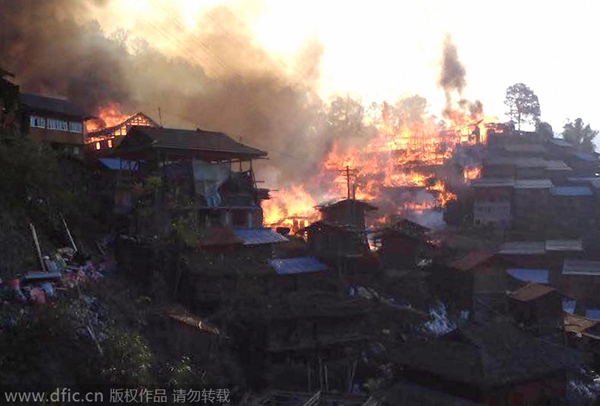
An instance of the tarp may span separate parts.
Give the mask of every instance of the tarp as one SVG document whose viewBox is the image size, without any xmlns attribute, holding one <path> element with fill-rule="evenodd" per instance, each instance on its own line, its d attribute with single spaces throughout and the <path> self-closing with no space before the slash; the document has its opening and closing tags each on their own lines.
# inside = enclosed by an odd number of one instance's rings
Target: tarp
<svg viewBox="0 0 600 406">
<path fill-rule="evenodd" d="M 327 266 L 322 263 L 315 258 L 311 257 L 296 257 L 298 258 L 276 259 L 269 260 L 269 263 L 275 270 L 277 274 L 282 275 L 316 272 L 321 272 L 326 270 Z"/>
<path fill-rule="evenodd" d="M 527 269 L 519 268 L 517 269 L 508 269 L 506 272 L 511 276 L 521 281 L 540 284 L 549 284 L 549 271 L 542 269 Z"/>
<path fill-rule="evenodd" d="M 205 197 L 208 207 L 216 207 L 220 205 L 222 199 L 218 192 L 218 190 L 228 179 L 230 175 L 230 163 L 222 164 L 210 163 L 198 160 L 193 160 L 193 172 L 195 188 L 196 193 L 204 197 Z"/>
</svg>

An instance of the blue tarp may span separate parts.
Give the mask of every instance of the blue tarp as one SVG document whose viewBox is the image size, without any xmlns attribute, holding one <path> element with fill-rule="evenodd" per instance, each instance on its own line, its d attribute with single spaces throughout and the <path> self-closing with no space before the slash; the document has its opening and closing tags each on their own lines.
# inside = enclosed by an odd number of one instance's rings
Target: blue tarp
<svg viewBox="0 0 600 406">
<path fill-rule="evenodd" d="M 586 317 L 593 320 L 600 320 L 600 309 L 587 309 L 586 312 L 585 317 Z"/>
<path fill-rule="evenodd" d="M 576 306 L 576 302 L 575 300 L 563 299 L 562 304 L 563 311 L 564 311 L 570 314 L 574 314 Z"/>
<path fill-rule="evenodd" d="M 138 171 L 139 167 L 138 163 L 134 161 L 123 160 L 119 158 L 100 158 L 99 161 L 101 163 L 108 169 L 117 171 L 119 170 Z"/>
<path fill-rule="evenodd" d="M 542 269 L 529 269 L 519 268 L 517 269 L 508 269 L 507 273 L 513 277 L 521 281 L 533 283 L 544 284 L 549 284 L 549 271 Z"/>
<path fill-rule="evenodd" d="M 240 239 L 242 240 L 244 245 L 255 245 L 268 244 L 279 243 L 288 241 L 287 238 L 271 229 L 267 228 L 262 228 L 260 229 L 233 229 L 234 234 Z"/>
<path fill-rule="evenodd" d="M 313 257 L 296 257 L 298 258 L 276 259 L 270 260 L 269 263 L 275 270 L 277 274 L 282 275 L 316 272 L 321 272 L 326 270 L 327 266 Z"/>
</svg>

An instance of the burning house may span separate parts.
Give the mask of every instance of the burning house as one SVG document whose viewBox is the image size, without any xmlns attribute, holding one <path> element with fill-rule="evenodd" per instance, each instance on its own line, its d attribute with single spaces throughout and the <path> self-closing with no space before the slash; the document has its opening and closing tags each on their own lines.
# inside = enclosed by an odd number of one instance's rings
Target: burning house
<svg viewBox="0 0 600 406">
<path fill-rule="evenodd" d="M 109 153 L 112 149 L 117 147 L 127 134 L 132 127 L 137 126 L 160 127 L 157 123 L 148 116 L 141 112 L 137 112 L 124 120 L 110 126 L 106 126 L 106 122 L 111 122 L 122 119 L 119 112 L 118 118 L 113 115 L 111 120 L 109 117 L 95 119 L 88 122 L 86 126 L 87 132 L 87 136 L 85 140 L 87 147 L 101 155 Z"/>
</svg>

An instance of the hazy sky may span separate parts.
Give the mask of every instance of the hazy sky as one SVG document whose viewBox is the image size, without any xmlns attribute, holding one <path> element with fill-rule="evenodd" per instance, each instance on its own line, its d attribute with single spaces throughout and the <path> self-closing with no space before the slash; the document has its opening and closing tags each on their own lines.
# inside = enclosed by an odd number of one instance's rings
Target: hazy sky
<svg viewBox="0 0 600 406">
<path fill-rule="evenodd" d="M 320 85 L 323 96 L 333 92 L 350 92 L 370 101 L 392 100 L 403 94 L 416 93 L 426 97 L 431 105 L 430 113 L 439 114 L 443 103 L 443 93 L 436 87 L 443 40 L 446 33 L 450 34 L 467 72 L 466 98 L 482 100 L 485 114 L 505 119 L 503 103 L 506 87 L 518 82 L 526 83 L 539 97 L 543 120 L 549 122 L 556 132 L 560 132 L 567 118 L 581 117 L 594 128 L 600 128 L 596 99 L 600 91 L 600 23 L 600 3 L 593 1 L 447 1 L 437 0 L 405 2 L 377 0 L 361 1 L 307 0 L 302 1 L 280 0 L 220 2 L 216 1 L 179 0 L 180 18 L 186 28 L 194 31 L 197 15 L 207 7 L 225 3 L 231 5 L 240 19 L 255 33 L 256 39 L 280 58 L 282 65 L 294 70 L 294 57 L 307 41 L 319 41 L 323 47 Z M 110 30 L 120 26 L 149 35 L 143 26 L 157 17 L 160 0 L 116 1 L 118 10 L 98 16 L 103 25 Z M 166 49 L 173 39 L 161 32 L 149 41 Z M 136 10 L 130 17 L 114 19 L 114 12 L 130 12 Z"/>
</svg>

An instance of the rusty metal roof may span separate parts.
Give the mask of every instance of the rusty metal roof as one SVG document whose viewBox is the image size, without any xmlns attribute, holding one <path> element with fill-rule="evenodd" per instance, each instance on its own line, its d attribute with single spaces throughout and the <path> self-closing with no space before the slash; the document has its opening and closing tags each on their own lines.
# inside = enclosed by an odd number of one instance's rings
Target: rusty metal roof
<svg viewBox="0 0 600 406">
<path fill-rule="evenodd" d="M 455 260 L 449 264 L 450 267 L 459 270 L 463 271 L 467 271 L 472 269 L 477 266 L 493 258 L 495 253 L 487 251 L 472 251 L 467 254 L 459 259 Z"/>
<path fill-rule="evenodd" d="M 526 302 L 534 300 L 555 291 L 555 289 L 551 287 L 545 285 L 534 283 L 530 283 L 515 291 L 508 295 L 512 298 L 524 302 Z"/>
</svg>

